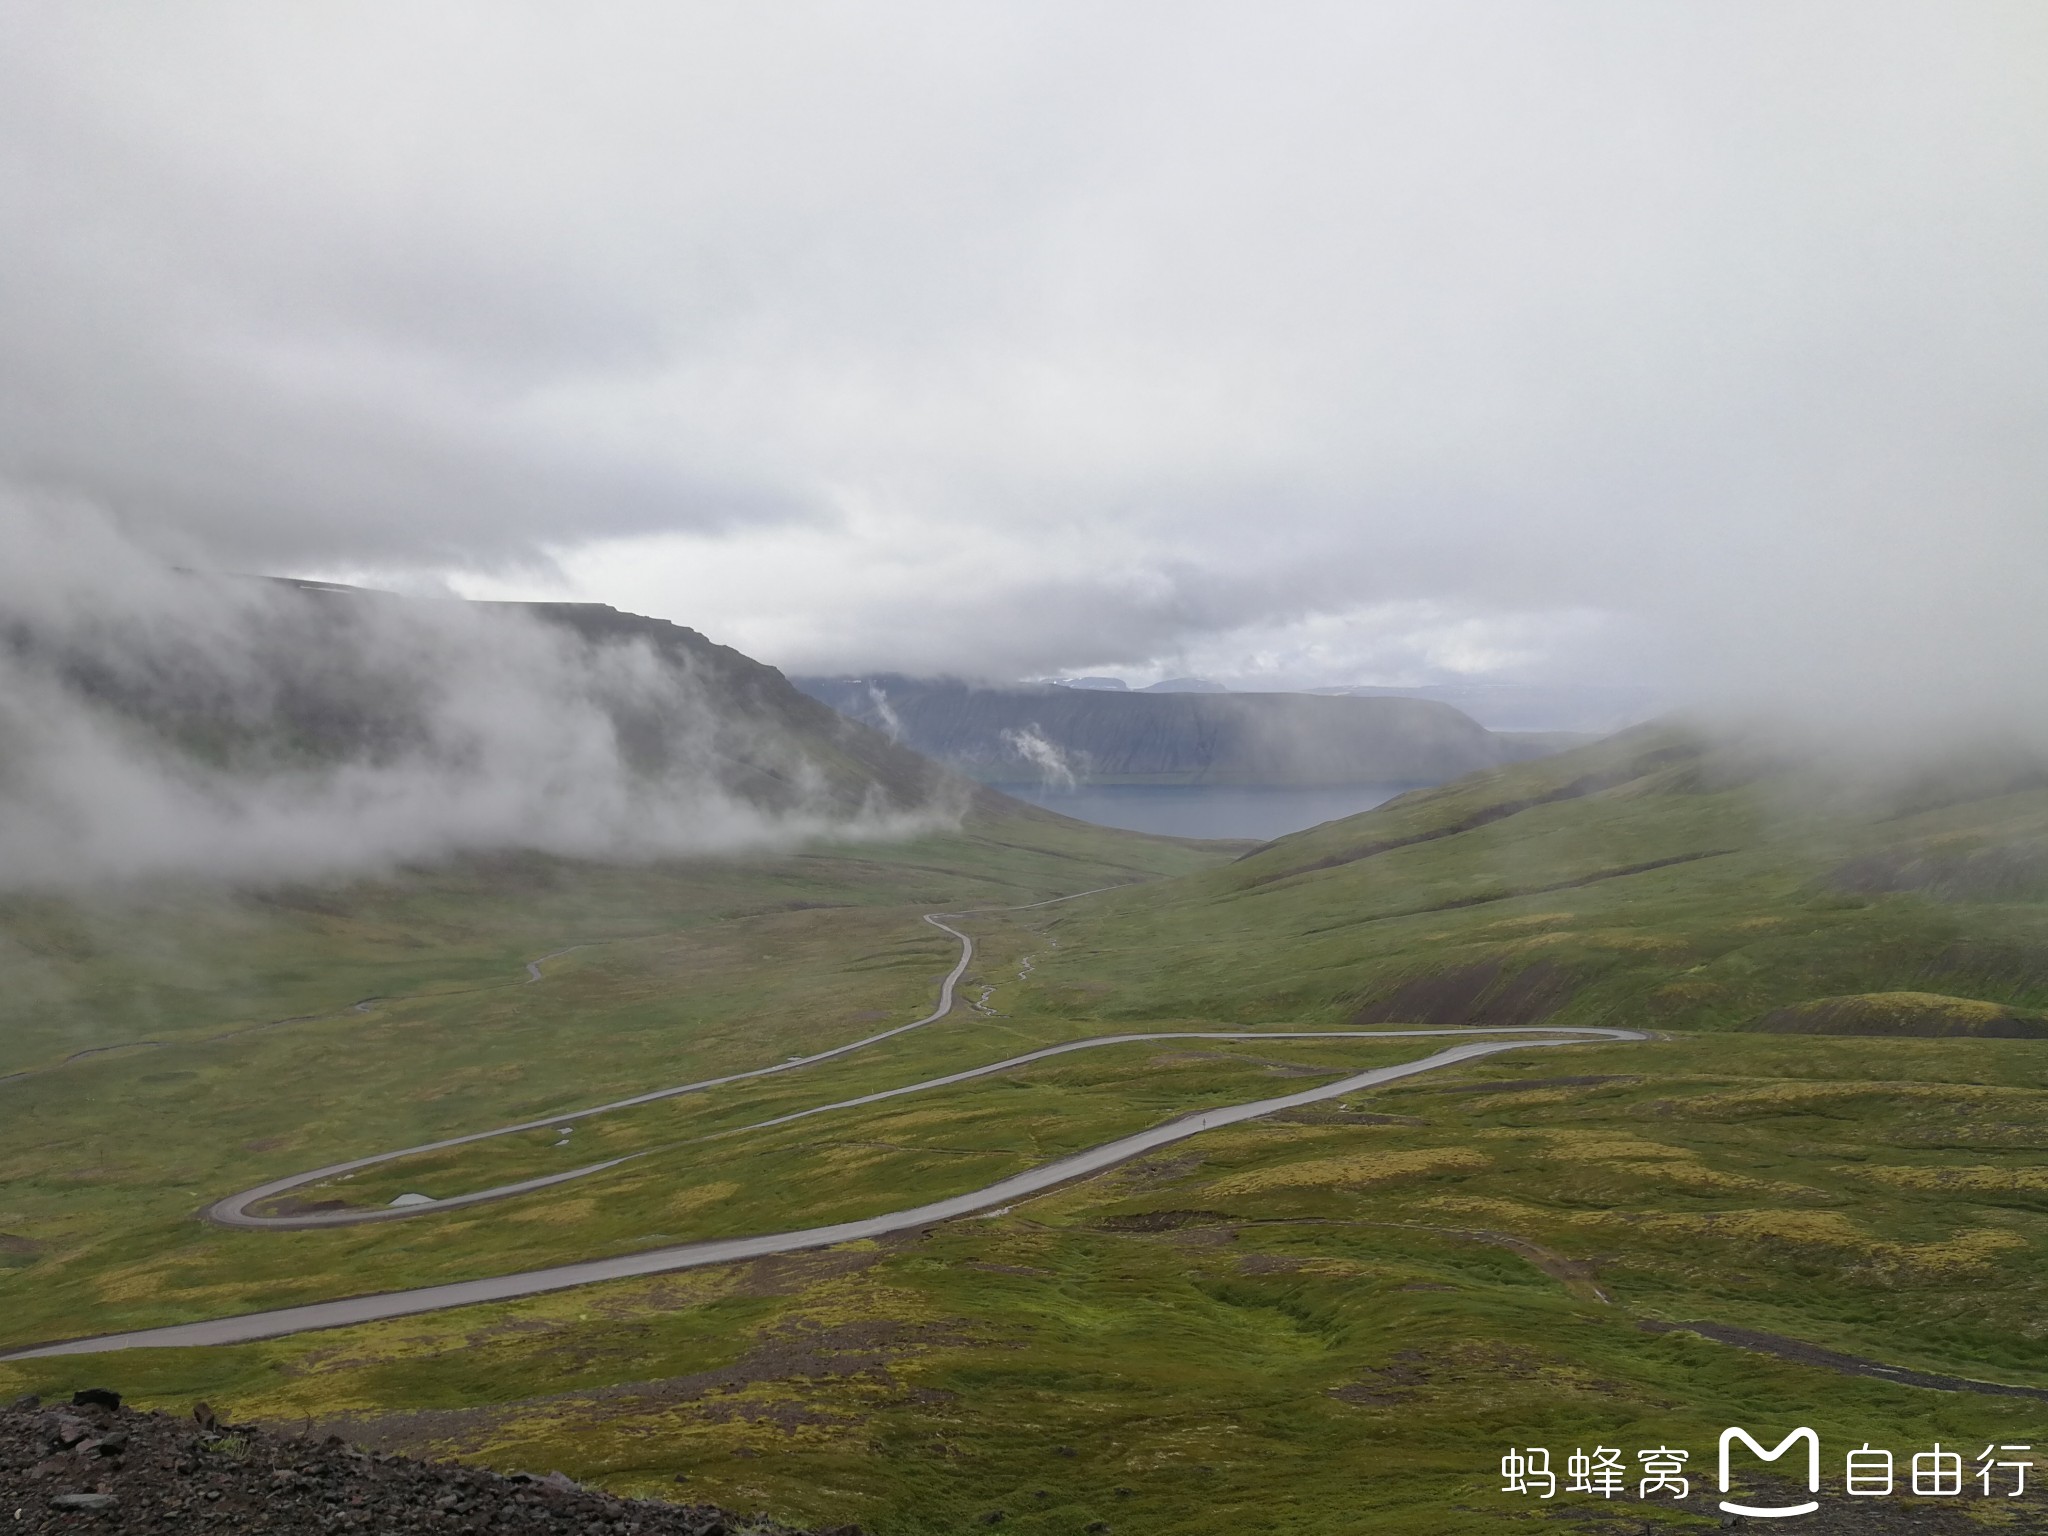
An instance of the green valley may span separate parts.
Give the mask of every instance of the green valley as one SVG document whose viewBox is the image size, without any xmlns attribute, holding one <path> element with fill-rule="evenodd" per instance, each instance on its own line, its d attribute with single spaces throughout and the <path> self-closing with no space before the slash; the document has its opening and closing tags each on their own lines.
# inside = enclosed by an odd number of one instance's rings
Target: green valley
<svg viewBox="0 0 2048 1536">
<path fill-rule="evenodd" d="M 1426 1054 L 1416 1039 L 1133 1042 L 754 1132 L 733 1127 L 1074 1039 L 1148 1031 L 1622 1026 L 1657 1036 L 1510 1053 L 1207 1133 L 1010 1207 L 883 1239 L 231 1347 L 0 1362 L 0 1391 L 47 1390 L 101 1378 L 144 1401 L 338 1428 L 371 1444 L 474 1458 L 895 1536 L 1001 1523 L 1026 1532 L 1459 1531 L 1518 1521 L 1592 1531 L 1712 1525 L 1711 1504 L 1504 1495 L 1496 1467 L 1509 1445 L 1690 1447 L 1698 1490 L 1722 1425 L 1815 1426 L 1830 1447 L 2023 1440 L 2048 1391 L 2048 1040 L 2048 788 L 2025 762 L 1980 754 L 1935 772 L 1854 772 L 1654 726 L 1547 760 L 1499 768 L 1258 848 L 1177 844 L 981 806 L 958 833 L 738 860 L 609 866 L 525 856 L 442 867 L 334 889 L 133 910 L 120 932 L 57 902 L 15 902 L 8 939 L 38 958 L 52 1000 L 1 1090 L 0 1345 L 143 1327 L 887 1211 L 951 1194 L 1196 1109 L 1268 1096 Z M 802 1070 L 385 1165 L 308 1193 L 370 1207 L 419 1189 L 436 1198 L 607 1157 L 631 1160 L 563 1186 L 446 1212 L 330 1231 L 224 1231 L 196 1219 L 211 1198 L 293 1170 L 808 1053 L 919 1016 L 957 951 L 920 913 L 1015 906 L 1102 885 L 1082 900 L 953 918 L 977 939 L 959 1010 L 928 1027 Z"/>
</svg>

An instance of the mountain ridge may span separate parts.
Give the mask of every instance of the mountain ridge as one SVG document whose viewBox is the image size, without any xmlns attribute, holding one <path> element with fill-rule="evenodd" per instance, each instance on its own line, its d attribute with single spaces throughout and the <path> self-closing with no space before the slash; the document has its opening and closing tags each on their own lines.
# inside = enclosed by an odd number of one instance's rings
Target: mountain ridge
<svg viewBox="0 0 2048 1536">
<path fill-rule="evenodd" d="M 955 679 L 919 679 L 883 674 L 860 677 L 795 676 L 793 686 L 856 721 L 877 728 L 988 785 L 1048 782 L 1308 788 L 1356 785 L 1426 785 L 1550 753 L 1569 743 L 1552 737 L 1492 733 L 1447 703 L 1401 698 L 1358 699 L 1300 694 L 1118 691 L 1049 686 L 986 687 Z"/>
</svg>

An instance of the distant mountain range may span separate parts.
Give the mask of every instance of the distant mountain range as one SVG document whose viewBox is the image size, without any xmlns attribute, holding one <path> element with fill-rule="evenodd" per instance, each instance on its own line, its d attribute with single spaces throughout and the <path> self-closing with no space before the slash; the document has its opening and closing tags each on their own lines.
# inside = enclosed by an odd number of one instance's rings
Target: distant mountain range
<svg viewBox="0 0 2048 1536">
<path fill-rule="evenodd" d="M 1465 682 L 1408 686 L 1344 685 L 1298 690 L 1310 695 L 1426 699 L 1451 705 L 1490 730 L 1520 732 L 1565 732 L 1602 736 L 1645 721 L 1668 709 L 1668 704 L 1651 688 L 1629 685 Z M 1159 693 L 1223 693 L 1233 691 L 1221 683 L 1201 677 L 1172 677 L 1132 691 L 1121 678 L 1090 675 L 1044 679 L 1053 686 L 1089 690 Z"/>
<path fill-rule="evenodd" d="M 883 674 L 860 677 L 795 677 L 796 687 L 850 717 L 989 784 L 1066 783 L 1299 787 L 1437 784 L 1477 770 L 1562 750 L 1581 737 L 1491 732 L 1448 704 L 1427 699 L 1118 689 L 1064 685 L 985 687 L 962 681 Z"/>
</svg>

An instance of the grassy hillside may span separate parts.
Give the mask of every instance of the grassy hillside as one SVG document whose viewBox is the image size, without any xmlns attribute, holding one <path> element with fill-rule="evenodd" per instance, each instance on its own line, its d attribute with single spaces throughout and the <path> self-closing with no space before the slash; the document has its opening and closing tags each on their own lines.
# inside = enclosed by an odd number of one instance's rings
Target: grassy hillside
<svg viewBox="0 0 2048 1536">
<path fill-rule="evenodd" d="M 1221 856 L 1194 847 L 1025 813 L 977 818 L 966 831 L 901 843 L 816 848 L 782 857 L 609 868 L 523 855 L 320 891 L 237 896 L 185 886 L 114 913 L 69 902 L 16 900 L 0 916 L 43 1005 L 16 1001 L 5 1030 L 12 1076 L 0 1080 L 0 1314 L 11 1339 L 75 1332 L 82 1317 L 197 1315 L 363 1284 L 385 1251 L 407 1255 L 371 1289 L 451 1265 L 474 1272 L 531 1248 L 515 1227 L 478 1228 L 480 1245 L 447 1244 L 410 1228 L 358 1251 L 350 1239 L 311 1263 L 306 1244 L 249 1243 L 191 1220 L 205 1193 L 369 1150 L 590 1103 L 821 1048 L 924 1013 L 958 949 L 917 917 L 925 909 L 1023 902 L 1188 869 Z M 881 1076 L 908 1071 L 901 1054 L 862 1067 Z M 664 1125 L 727 1105 L 694 1100 Z M 123 1273 L 151 1281 L 109 1282 L 114 1254 Z M 172 1256 L 200 1279 L 168 1278 Z"/>
<path fill-rule="evenodd" d="M 106 1380 L 151 1401 L 340 1426 L 371 1440 L 671 1492 L 898 1536 L 980 1528 L 1168 1533 L 1696 1529 L 1719 1521 L 1701 1494 L 1721 1426 L 1817 1427 L 1832 1459 L 1864 1439 L 1899 1452 L 2020 1440 L 2048 1391 L 2048 1044 L 2024 1028 L 2048 1011 L 2048 793 L 2026 758 L 1985 756 L 1935 772 L 1844 774 L 1659 728 L 1481 775 L 1232 857 L 1033 819 L 972 824 L 964 837 L 688 873 L 553 867 L 552 881 L 491 894 L 475 870 L 313 895 L 336 911 L 235 912 L 211 963 L 248 953 L 269 1009 L 289 996 L 395 994 L 369 1010 L 218 1041 L 112 1053 L 0 1086 L 0 1312 L 9 1341 L 158 1322 L 889 1208 L 960 1189 L 1201 1104 L 1247 1099 L 1426 1050 L 1392 1042 L 1173 1042 L 1089 1052 L 935 1093 L 724 1137 L 733 1125 L 1058 1041 L 1128 1028 L 1553 1022 L 1652 1025 L 1662 1037 L 1509 1055 L 1201 1137 L 999 1213 L 869 1244 L 233 1349 L 0 1365 L 0 1393 Z M 349 1232 L 224 1233 L 191 1220 L 205 1197 L 333 1157 L 783 1055 L 920 1011 L 950 951 L 916 911 L 1029 898 L 1142 872 L 1170 876 L 1063 905 L 977 916 L 976 1010 L 821 1068 L 588 1122 L 577 1151 L 648 1154 L 564 1191 Z M 1689 1447 L 1696 1495 L 1684 1506 L 1504 1496 L 1494 1469 L 1507 1445 Z M 544 1164 L 550 1148 L 505 1142 L 380 1170 L 364 1201 L 423 1184 L 440 1193 Z M 1856 1530 L 1968 1529 L 1993 1506 L 2026 1530 L 2030 1499 L 1859 1503 Z M 521 980 L 522 962 L 626 918 L 632 925 Z M 103 992 L 119 998 L 162 957 L 131 952 Z M 1924 1383 L 1991 1382 L 2008 1395 Z"/>
<path fill-rule="evenodd" d="M 186 881 L 91 897 L 0 895 L 0 955 L 9 983 L 0 990 L 0 1082 L 11 1073 L 50 1069 L 84 1053 L 135 1052 L 308 1025 L 345 1030 L 388 1001 L 522 995 L 527 961 L 565 951 L 549 970 L 582 973 L 608 951 L 741 919 L 832 912 L 855 907 L 927 907 L 1030 899 L 1189 869 L 1228 856 L 1189 844 L 1096 828 L 1010 802 L 993 813 L 977 813 L 966 832 L 908 840 L 805 847 L 780 853 L 613 866 L 526 852 L 479 856 L 339 887 L 294 885 L 250 891 Z M 936 956 L 946 941 L 926 933 Z"/>
<path fill-rule="evenodd" d="M 1154 890 L 1109 896 L 1063 917 L 1070 967 L 1100 979 L 1109 1013 L 1136 1018 L 1200 1008 L 1232 1017 L 1461 1023 L 1618 1023 L 1716 1031 L 1756 1028 L 1772 1010 L 1854 994 L 1916 991 L 2028 1012 L 2048 1005 L 2048 789 L 2018 766 L 1988 782 L 1936 776 L 1858 784 L 1733 747 L 1709 748 L 1675 731 L 1644 728 L 1582 750 L 1405 796 L 1372 812 L 1278 840 L 1230 864 Z"/>
</svg>

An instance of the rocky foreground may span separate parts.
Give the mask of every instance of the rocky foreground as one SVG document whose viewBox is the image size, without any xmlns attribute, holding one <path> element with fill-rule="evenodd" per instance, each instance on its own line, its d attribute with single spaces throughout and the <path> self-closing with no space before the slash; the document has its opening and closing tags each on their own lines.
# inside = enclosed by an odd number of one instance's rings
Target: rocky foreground
<svg viewBox="0 0 2048 1536">
<path fill-rule="evenodd" d="M 195 1533 L 229 1536 L 365 1531 L 381 1536 L 499 1532 L 603 1533 L 607 1536 L 805 1536 L 791 1527 L 710 1507 L 621 1498 L 580 1486 L 562 1475 L 509 1474 L 363 1451 L 335 1437 L 300 1438 L 222 1423 L 201 1403 L 189 1419 L 125 1409 L 115 1393 L 90 1389 L 60 1405 L 26 1398 L 0 1411 L 0 1531 L 16 1536 L 50 1532 Z M 818 1536 L 860 1536 L 859 1528 L 848 1524 Z"/>
</svg>

